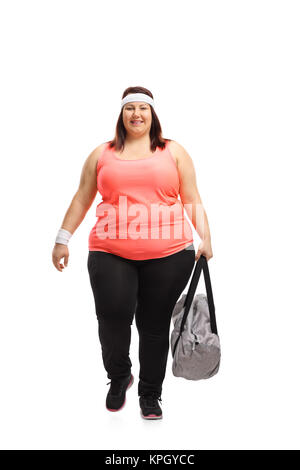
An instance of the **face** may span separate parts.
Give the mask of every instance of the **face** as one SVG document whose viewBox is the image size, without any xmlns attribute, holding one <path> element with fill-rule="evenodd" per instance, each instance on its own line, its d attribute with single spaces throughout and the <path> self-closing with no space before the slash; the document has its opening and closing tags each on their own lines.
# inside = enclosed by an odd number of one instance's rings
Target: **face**
<svg viewBox="0 0 300 470">
<path fill-rule="evenodd" d="M 152 119 L 151 109 L 149 104 L 144 102 L 129 102 L 123 106 L 123 121 L 126 131 L 130 134 L 134 136 L 139 136 L 145 133 L 150 131 Z"/>
</svg>

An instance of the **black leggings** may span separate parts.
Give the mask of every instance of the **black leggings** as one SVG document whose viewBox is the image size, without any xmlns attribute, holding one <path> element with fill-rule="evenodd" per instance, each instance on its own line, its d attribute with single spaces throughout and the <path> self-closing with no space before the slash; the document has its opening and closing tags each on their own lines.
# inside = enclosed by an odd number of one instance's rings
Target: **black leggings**
<svg viewBox="0 0 300 470">
<path fill-rule="evenodd" d="M 109 379 L 122 380 L 130 374 L 132 365 L 129 355 L 131 336 L 131 326 L 134 315 L 139 336 L 139 357 L 140 367 L 138 389 L 138 395 L 143 395 L 151 393 L 160 398 L 162 391 L 162 384 L 165 376 L 169 347 L 169 337 L 172 312 L 179 297 L 186 286 L 194 268 L 195 258 L 194 244 L 174 254 L 161 258 L 142 260 L 133 260 L 121 257 L 111 253 L 96 251 L 89 251 L 87 265 L 95 302 L 96 315 L 98 320 L 98 332 L 101 345 L 103 362 Z"/>
</svg>

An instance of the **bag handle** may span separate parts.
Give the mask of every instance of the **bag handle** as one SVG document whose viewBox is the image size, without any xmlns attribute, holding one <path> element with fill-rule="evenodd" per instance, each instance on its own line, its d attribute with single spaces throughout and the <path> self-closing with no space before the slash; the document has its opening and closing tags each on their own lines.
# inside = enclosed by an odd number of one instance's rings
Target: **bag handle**
<svg viewBox="0 0 300 470">
<path fill-rule="evenodd" d="M 202 269 L 203 269 L 206 290 L 209 310 L 210 318 L 211 329 L 212 333 L 218 334 L 215 313 L 215 309 L 211 284 L 208 265 L 205 255 L 201 255 L 196 264 L 186 298 L 184 304 L 185 309 L 181 324 L 180 331 L 174 346 L 173 351 L 173 358 L 174 356 L 175 350 L 180 337 L 184 329 L 185 322 L 191 306 L 200 277 Z"/>
</svg>

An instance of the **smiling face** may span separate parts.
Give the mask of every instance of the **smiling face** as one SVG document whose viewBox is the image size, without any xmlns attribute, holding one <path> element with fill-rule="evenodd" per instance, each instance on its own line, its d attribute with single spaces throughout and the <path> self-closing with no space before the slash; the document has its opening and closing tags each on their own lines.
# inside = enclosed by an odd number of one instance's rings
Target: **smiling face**
<svg viewBox="0 0 300 470">
<path fill-rule="evenodd" d="M 126 131 L 130 134 L 134 136 L 139 136 L 145 133 L 150 131 L 152 121 L 152 117 L 150 105 L 148 103 L 135 101 L 137 102 L 130 102 L 124 105 L 123 110 L 123 121 Z"/>
</svg>

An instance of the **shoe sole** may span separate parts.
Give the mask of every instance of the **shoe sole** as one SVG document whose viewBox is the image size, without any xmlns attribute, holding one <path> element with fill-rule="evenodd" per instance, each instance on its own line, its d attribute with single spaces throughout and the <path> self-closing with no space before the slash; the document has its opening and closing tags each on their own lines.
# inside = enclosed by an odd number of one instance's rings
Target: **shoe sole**
<svg viewBox="0 0 300 470">
<path fill-rule="evenodd" d="M 163 414 L 162 416 L 162 414 L 158 416 L 159 415 L 150 414 L 146 416 L 143 415 L 142 411 L 140 411 L 142 418 L 145 419 L 149 420 L 162 419 Z"/>
<path fill-rule="evenodd" d="M 123 403 L 121 407 L 117 409 L 111 409 L 106 406 L 106 408 L 108 411 L 115 412 L 119 411 L 125 406 L 126 400 L 126 394 L 127 390 L 131 387 L 134 381 L 134 377 L 135 376 L 131 375 L 131 378 L 129 383 L 126 389 L 124 402 Z"/>
</svg>

